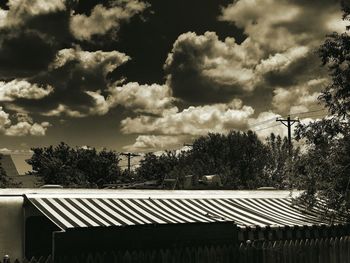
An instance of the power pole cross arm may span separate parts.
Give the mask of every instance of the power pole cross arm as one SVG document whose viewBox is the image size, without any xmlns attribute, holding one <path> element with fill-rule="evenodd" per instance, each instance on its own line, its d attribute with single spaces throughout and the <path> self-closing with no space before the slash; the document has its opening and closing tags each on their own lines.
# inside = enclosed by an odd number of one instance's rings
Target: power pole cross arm
<svg viewBox="0 0 350 263">
<path fill-rule="evenodd" d="M 299 120 L 298 119 L 294 119 L 294 120 L 290 118 L 290 115 L 288 115 L 287 119 L 283 119 L 277 118 L 276 121 L 279 122 L 280 122 L 288 128 L 288 138 L 289 154 L 291 155 L 292 146 L 291 135 L 291 128 L 294 123 L 299 122 Z"/>
</svg>

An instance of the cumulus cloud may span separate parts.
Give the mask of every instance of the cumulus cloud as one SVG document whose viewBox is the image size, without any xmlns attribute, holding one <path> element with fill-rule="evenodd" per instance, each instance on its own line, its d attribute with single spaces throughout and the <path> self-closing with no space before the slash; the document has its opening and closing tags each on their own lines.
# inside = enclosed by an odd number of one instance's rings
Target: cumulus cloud
<svg viewBox="0 0 350 263">
<path fill-rule="evenodd" d="M 140 13 L 145 10 L 148 4 L 135 0 L 129 0 L 125 1 L 117 1 L 115 7 L 107 8 L 100 4 L 96 5 L 92 10 L 89 16 L 82 14 L 77 14 L 72 16 L 70 24 L 70 29 L 75 38 L 79 40 L 91 40 L 92 37 L 98 35 L 103 35 L 112 30 L 112 29 L 116 31 L 118 30 L 122 22 L 127 22 L 132 17 Z"/>
<path fill-rule="evenodd" d="M 179 36 L 167 58 L 164 66 L 165 70 L 168 74 L 167 80 L 173 91 L 174 96 L 184 99 L 191 102 L 208 102 L 229 101 L 232 95 L 241 93 L 244 91 L 250 91 L 251 87 L 247 83 L 253 78 L 253 70 L 250 64 L 252 63 L 250 54 L 235 43 L 234 38 L 228 38 L 223 42 L 219 40 L 215 32 L 207 32 L 203 35 L 199 35 L 189 32 Z"/>
<path fill-rule="evenodd" d="M 121 132 L 128 134 L 148 134 L 171 135 L 204 135 L 210 132 L 226 132 L 232 129 L 241 129 L 246 127 L 248 117 L 249 117 L 254 113 L 254 109 L 249 106 L 243 106 L 240 100 L 235 100 L 229 104 L 218 104 L 193 107 L 192 105 L 188 108 L 181 111 L 173 112 L 166 112 L 160 117 L 147 116 L 143 115 L 133 118 L 128 117 L 121 122 Z"/>
<path fill-rule="evenodd" d="M 101 90 L 93 91 L 85 91 L 85 94 L 92 99 L 91 103 L 87 107 L 76 110 L 69 106 L 64 104 L 60 104 L 55 108 L 43 113 L 46 116 L 58 116 L 65 115 L 71 117 L 86 117 L 92 115 L 105 115 L 113 108 L 120 106 L 133 112 L 145 114 L 154 114 L 158 115 L 169 111 L 171 112 L 175 112 L 179 109 L 173 105 L 174 99 L 171 95 L 171 91 L 168 86 L 155 84 L 149 85 L 142 85 L 136 82 L 131 82 L 124 85 L 111 84 L 107 90 L 104 91 L 105 95 L 102 94 Z"/>
<path fill-rule="evenodd" d="M 82 117 L 86 117 L 87 115 L 78 111 L 70 109 L 68 106 L 61 104 L 60 103 L 57 107 L 57 108 L 42 113 L 42 115 L 47 116 L 61 116 L 63 115 L 76 118 Z"/>
<path fill-rule="evenodd" d="M 26 122 L 17 122 L 19 123 L 9 126 L 5 131 L 5 135 L 10 136 L 24 136 L 28 135 L 37 136 L 44 136 L 46 132 L 47 128 L 51 125 L 47 122 L 43 122 L 39 124 L 37 123 L 33 123 L 33 124 Z"/>
<path fill-rule="evenodd" d="M 231 22 L 242 28 L 251 40 L 259 45 L 268 55 L 272 52 L 277 52 L 301 45 L 318 45 L 328 33 L 339 29 L 338 23 L 329 23 L 337 17 L 337 21 L 342 24 L 341 19 L 342 15 L 339 4 L 335 1 L 321 0 L 316 3 L 307 1 L 289 0 L 241 0 L 233 3 L 222 9 L 221 20 Z M 266 12 L 266 10 L 274 10 L 270 12 Z"/>
<path fill-rule="evenodd" d="M 17 79 L 7 82 L 0 81 L 0 101 L 13 101 L 17 99 L 35 99 L 35 100 L 43 98 L 49 95 L 49 94 L 53 92 L 53 87 L 49 85 L 45 87 L 40 87 L 39 85 L 31 83 L 25 80 L 18 80 Z"/>
<path fill-rule="evenodd" d="M 287 136 L 287 131 L 286 127 L 281 124 L 282 123 L 276 122 L 276 119 L 281 117 L 282 116 L 272 111 L 268 111 L 266 112 L 261 112 L 257 117 L 248 119 L 248 128 L 255 132 L 259 137 L 261 140 L 265 140 L 272 132 L 277 135 L 279 135 L 282 137 Z"/>
<path fill-rule="evenodd" d="M 327 85 L 328 81 L 325 77 L 321 79 L 317 79 L 311 80 L 304 84 L 299 85 L 286 88 L 279 87 L 274 90 L 274 96 L 272 101 L 272 105 L 278 112 L 286 114 L 301 111 L 306 111 L 313 108 L 319 108 L 317 99 L 320 95 L 320 91 Z"/>
<path fill-rule="evenodd" d="M 69 14 L 65 0 L 54 0 L 50 1 L 40 0 L 9 0 L 7 3 L 8 8 L 5 10 L 0 8 L 0 78 L 7 79 L 29 77 L 43 70 L 46 70 L 48 65 L 53 58 L 60 45 L 69 37 L 68 24 Z"/>
<path fill-rule="evenodd" d="M 106 52 L 101 50 L 90 52 L 92 51 L 83 51 L 78 46 L 74 48 L 63 49 L 58 52 L 54 61 L 50 66 L 51 69 L 55 69 L 63 67 L 69 63 L 75 63 L 84 69 L 89 70 L 93 70 L 100 69 L 104 76 L 115 69 L 120 65 L 124 63 L 130 59 L 130 57 L 123 53 L 116 51 L 110 51 Z"/>
<path fill-rule="evenodd" d="M 29 19 L 39 15 L 43 15 L 59 11 L 62 11 L 66 9 L 65 0 L 52 0 L 48 1 L 44 0 L 9 0 L 7 4 L 9 11 L 3 10 L 0 14 L 0 21 L 3 21 L 0 24 L 4 27 L 10 27 L 25 23 Z"/>
<path fill-rule="evenodd" d="M 121 86 L 113 86 L 113 85 L 109 88 L 109 92 L 108 101 L 109 107 L 114 107 L 120 105 L 135 112 L 147 113 L 156 114 L 160 114 L 167 110 L 177 110 L 173 105 L 174 99 L 172 96 L 171 89 L 166 85 L 160 85 L 156 84 L 148 85 L 141 85 L 136 82 L 131 82 Z"/>
<path fill-rule="evenodd" d="M 260 95 L 262 89 L 271 94 L 270 99 L 277 87 L 293 87 L 304 84 L 309 80 L 318 78 L 326 73 L 319 67 L 320 62 L 314 52 L 324 39 L 326 35 L 333 31 L 344 31 L 346 23 L 341 20 L 341 12 L 339 3 L 323 0 L 312 3 L 307 1 L 287 0 L 280 1 L 276 0 L 240 0 L 222 8 L 222 13 L 219 19 L 234 24 L 243 29 L 247 37 L 242 43 L 237 43 L 234 38 L 227 38 L 221 41 L 214 32 L 207 32 L 201 35 L 190 32 L 180 35 L 175 42 L 171 51 L 168 56 L 164 66 L 167 74 L 168 85 L 172 88 L 174 96 L 189 102 L 202 104 L 211 103 L 226 102 L 235 97 L 243 99 Z M 272 101 L 265 101 L 266 105 Z M 274 10 L 269 13 L 265 10 Z"/>
<path fill-rule="evenodd" d="M 50 63 L 48 71 L 43 72 L 31 78 L 30 81 L 41 86 L 54 86 L 55 88 L 50 94 L 50 96 L 44 97 L 34 103 L 33 100 L 23 100 L 14 102 L 16 105 L 26 109 L 31 112 L 42 113 L 48 116 L 52 116 L 67 115 L 71 117 L 82 117 L 92 115 L 102 115 L 108 112 L 108 107 L 104 97 L 108 95 L 108 90 L 111 84 L 108 75 L 110 73 L 122 64 L 129 60 L 129 57 L 123 53 L 115 51 L 83 51 L 77 45 L 75 48 L 63 49 L 57 52 L 55 59 Z"/>
<path fill-rule="evenodd" d="M 124 146 L 123 148 L 128 151 L 137 152 L 152 152 L 161 150 L 178 149 L 182 147 L 185 142 L 190 140 L 191 138 L 188 136 L 180 136 L 148 135 L 138 135 L 134 144 Z"/>
<path fill-rule="evenodd" d="M 18 114 L 14 116 L 17 120 L 17 123 L 13 124 L 9 114 L 4 111 L 3 107 L 0 106 L 0 132 L 7 136 L 24 136 L 28 135 L 37 136 L 45 136 L 47 129 L 50 125 L 48 122 L 34 123 L 30 117 L 25 114 Z"/>
</svg>

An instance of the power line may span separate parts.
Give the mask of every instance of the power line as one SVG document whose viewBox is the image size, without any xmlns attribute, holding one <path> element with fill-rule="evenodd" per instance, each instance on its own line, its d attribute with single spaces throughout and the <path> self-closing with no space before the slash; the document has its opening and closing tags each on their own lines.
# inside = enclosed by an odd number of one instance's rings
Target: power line
<svg viewBox="0 0 350 263">
<path fill-rule="evenodd" d="M 312 115 L 303 117 L 303 119 L 308 118 L 322 117 L 323 116 L 324 117 L 326 115 L 322 114 L 314 114 L 316 115 Z"/>
<path fill-rule="evenodd" d="M 275 127 L 280 125 L 281 124 L 277 124 L 267 127 L 262 128 L 254 130 L 253 131 L 255 132 L 260 131 L 271 128 Z"/>
<path fill-rule="evenodd" d="M 288 119 L 276 119 L 277 122 L 280 122 L 288 128 L 288 140 L 289 150 L 289 154 L 291 154 L 292 147 L 291 136 L 291 128 L 294 123 L 299 122 L 299 120 L 295 119 L 296 120 L 291 119 L 289 115 L 287 118 Z"/>
<path fill-rule="evenodd" d="M 275 117 L 261 121 L 262 122 L 257 122 L 250 125 L 249 124 L 249 128 L 250 128 L 261 125 L 262 124 L 263 124 L 274 121 L 276 120 L 277 116 Z M 288 116 L 292 116 L 297 115 L 302 115 L 304 114 L 318 112 L 322 111 L 326 111 L 326 109 L 316 109 L 314 110 L 313 110 L 302 112 L 293 113 Z"/>
<path fill-rule="evenodd" d="M 317 109 L 319 110 L 314 110 L 302 112 L 293 113 L 288 116 L 300 115 L 303 115 L 304 114 L 318 112 L 322 111 L 326 111 L 326 109 Z"/>
<path fill-rule="evenodd" d="M 275 120 L 277 118 L 275 117 L 270 119 L 269 119 L 259 122 L 255 123 L 251 125 L 249 125 L 250 129 L 252 127 L 259 126 L 261 124 L 267 123 Z"/>
</svg>

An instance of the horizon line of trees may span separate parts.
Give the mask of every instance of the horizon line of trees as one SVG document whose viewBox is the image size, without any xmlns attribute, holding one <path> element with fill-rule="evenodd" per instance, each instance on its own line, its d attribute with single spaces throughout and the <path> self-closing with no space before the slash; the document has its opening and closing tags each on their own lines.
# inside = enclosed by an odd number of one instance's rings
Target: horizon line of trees
<svg viewBox="0 0 350 263">
<path fill-rule="evenodd" d="M 220 176 L 223 189 L 253 189 L 263 186 L 272 186 L 279 189 L 284 189 L 288 183 L 284 177 L 288 155 L 288 140 L 272 133 L 265 143 L 260 140 L 254 132 L 231 131 L 227 134 L 210 133 L 206 136 L 201 136 L 194 141 L 191 150 L 178 152 L 174 151 L 166 151 L 162 154 L 146 153 L 141 160 L 137 168 L 129 174 L 127 170 L 121 169 L 119 152 L 104 149 L 98 152 L 95 148 L 74 148 L 63 142 L 55 146 L 32 148 L 33 154 L 31 158 L 25 161 L 33 168 L 27 174 L 39 177 L 43 184 L 58 184 L 68 187 L 80 187 L 101 188 L 107 184 L 129 183 L 155 180 L 160 185 L 164 178 L 175 178 L 179 180 L 178 188 L 183 188 L 184 179 L 186 175 L 193 175 L 192 183 L 195 187 L 202 175 L 215 174 Z M 4 169 L 0 169 L 0 187 L 6 187 L 7 183 Z M 297 155 L 299 151 L 295 150 L 292 155 Z"/>
</svg>

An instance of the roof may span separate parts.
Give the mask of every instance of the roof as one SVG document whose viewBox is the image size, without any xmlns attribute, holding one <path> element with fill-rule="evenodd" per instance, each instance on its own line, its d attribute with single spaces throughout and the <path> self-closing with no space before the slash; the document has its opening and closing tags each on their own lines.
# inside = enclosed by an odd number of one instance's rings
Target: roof
<svg viewBox="0 0 350 263">
<path fill-rule="evenodd" d="M 210 223 L 217 222 L 233 222 L 240 227 L 253 226 L 277 226 L 314 225 L 328 223 L 321 220 L 317 211 L 302 213 L 302 207 L 292 206 L 292 199 L 289 191 L 172 191 L 150 190 L 105 190 L 67 189 L 36 189 L 31 194 L 28 188 L 25 192 L 25 198 L 54 223 L 63 230 L 74 228 L 141 225 L 154 224 Z M 294 192 L 294 197 L 299 192 Z"/>
<path fill-rule="evenodd" d="M 1 165 L 5 171 L 8 177 L 18 177 L 19 175 L 16 167 L 11 156 L 11 155 L 0 154 L 0 163 Z"/>
</svg>

